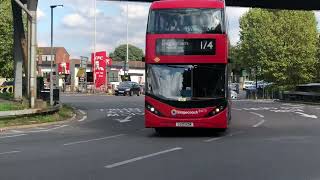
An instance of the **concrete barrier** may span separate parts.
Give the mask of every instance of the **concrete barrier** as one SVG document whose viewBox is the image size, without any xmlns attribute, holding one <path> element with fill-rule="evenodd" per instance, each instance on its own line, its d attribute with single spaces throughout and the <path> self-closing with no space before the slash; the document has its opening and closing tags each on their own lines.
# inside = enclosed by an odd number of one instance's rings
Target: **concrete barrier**
<svg viewBox="0 0 320 180">
<path fill-rule="evenodd" d="M 32 115 L 44 114 L 53 113 L 57 112 L 60 108 L 62 106 L 58 105 L 53 107 L 45 109 L 27 109 L 23 110 L 7 111 L 0 111 L 0 119 L 16 117 L 18 117 Z"/>
</svg>

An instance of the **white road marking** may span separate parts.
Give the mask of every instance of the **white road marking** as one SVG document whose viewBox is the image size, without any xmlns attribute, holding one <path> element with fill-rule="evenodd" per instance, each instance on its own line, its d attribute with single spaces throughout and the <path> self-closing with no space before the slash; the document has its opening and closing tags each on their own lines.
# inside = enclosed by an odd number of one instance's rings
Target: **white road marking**
<svg viewBox="0 0 320 180">
<path fill-rule="evenodd" d="M 132 120 L 129 120 L 133 117 L 130 116 L 128 116 L 124 119 L 117 119 L 115 120 L 121 123 L 129 122 Z"/>
<path fill-rule="evenodd" d="M 70 126 L 68 125 L 62 125 L 60 126 L 48 129 L 33 131 L 28 131 L 28 133 L 32 133 L 45 132 L 49 132 L 50 131 L 59 129 L 65 127 Z"/>
<path fill-rule="evenodd" d="M 94 141 L 97 141 L 109 139 L 120 137 L 125 135 L 127 134 L 119 134 L 117 135 L 116 135 L 105 137 L 93 139 L 80 141 L 73 142 L 62 144 L 65 146 L 73 145 L 77 144 L 86 143 Z"/>
<path fill-rule="evenodd" d="M 253 112 L 249 112 L 252 114 L 259 116 L 260 118 L 264 118 L 265 117 L 261 114 Z"/>
<path fill-rule="evenodd" d="M 223 138 L 224 137 L 214 137 L 216 138 L 213 138 L 209 139 L 203 141 L 205 142 L 210 142 L 219 140 Z"/>
<path fill-rule="evenodd" d="M 254 125 L 252 127 L 256 128 L 263 124 L 264 122 L 265 124 L 265 120 L 263 118 L 261 121 Z"/>
<path fill-rule="evenodd" d="M 9 130 L 13 133 L 24 133 L 24 131 L 18 130 Z"/>
<path fill-rule="evenodd" d="M 236 108 L 232 108 L 233 110 L 242 111 L 242 109 Z"/>
<path fill-rule="evenodd" d="M 239 131 L 232 133 L 228 135 L 230 137 L 244 133 L 243 131 Z"/>
<path fill-rule="evenodd" d="M 295 113 L 300 115 L 304 117 L 316 119 L 319 118 L 315 115 L 311 115 L 300 112 L 295 112 Z"/>
<path fill-rule="evenodd" d="M 105 168 L 112 168 L 124 165 L 130 163 L 141 160 L 148 158 L 149 158 L 160 155 L 171 152 L 176 151 L 177 151 L 184 149 L 180 147 L 175 147 L 177 148 L 174 148 L 162 151 L 147 155 L 138 157 L 131 159 L 120 162 L 105 166 Z"/>
<path fill-rule="evenodd" d="M 19 134 L 15 135 L 3 136 L 0 136 L 0 139 L 11 138 L 23 136 L 28 135 L 26 134 Z"/>
<path fill-rule="evenodd" d="M 37 127 L 33 129 L 42 130 L 46 129 L 47 128 L 39 127 Z"/>
<path fill-rule="evenodd" d="M 87 114 L 85 113 L 87 112 L 82 111 L 84 110 L 79 109 L 79 112 L 83 115 Z"/>
<path fill-rule="evenodd" d="M 77 120 L 80 122 L 85 121 L 87 118 L 87 116 L 83 116 L 80 120 Z"/>
<path fill-rule="evenodd" d="M 10 154 L 19 153 L 22 151 L 10 151 L 8 152 L 4 152 L 0 153 L 0 155 Z"/>
</svg>

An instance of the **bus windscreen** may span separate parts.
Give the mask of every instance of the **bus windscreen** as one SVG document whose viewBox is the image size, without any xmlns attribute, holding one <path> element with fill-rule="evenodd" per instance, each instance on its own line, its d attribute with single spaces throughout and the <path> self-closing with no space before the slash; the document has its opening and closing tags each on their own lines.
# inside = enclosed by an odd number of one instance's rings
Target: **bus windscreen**
<svg viewBox="0 0 320 180">
<path fill-rule="evenodd" d="M 216 99 L 225 98 L 226 96 L 225 90 L 226 66 L 224 65 L 215 65 L 211 64 L 205 65 L 153 65 L 149 64 L 147 68 L 147 93 L 151 95 L 164 100 L 183 101 L 201 100 Z"/>
</svg>

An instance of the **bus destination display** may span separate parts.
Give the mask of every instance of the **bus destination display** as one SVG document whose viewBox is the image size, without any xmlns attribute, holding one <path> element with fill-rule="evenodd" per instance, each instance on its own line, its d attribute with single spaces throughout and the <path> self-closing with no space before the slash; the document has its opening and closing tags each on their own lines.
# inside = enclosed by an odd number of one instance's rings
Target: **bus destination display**
<svg viewBox="0 0 320 180">
<path fill-rule="evenodd" d="M 159 55 L 210 55 L 215 55 L 216 53 L 216 40 L 214 39 L 157 39 L 156 44 L 156 54 Z"/>
</svg>

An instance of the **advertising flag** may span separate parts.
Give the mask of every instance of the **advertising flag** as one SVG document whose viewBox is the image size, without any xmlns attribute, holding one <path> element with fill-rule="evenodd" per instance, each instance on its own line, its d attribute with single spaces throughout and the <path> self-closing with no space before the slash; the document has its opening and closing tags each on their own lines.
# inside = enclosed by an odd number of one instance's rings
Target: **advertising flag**
<svg viewBox="0 0 320 180">
<path fill-rule="evenodd" d="M 94 58 L 94 53 L 91 54 L 91 61 L 94 69 L 95 75 L 95 84 L 96 88 L 100 88 L 102 86 L 106 84 L 106 68 L 107 64 L 106 63 L 107 58 L 105 50 L 101 52 L 96 52 L 95 57 L 95 61 Z"/>
</svg>

